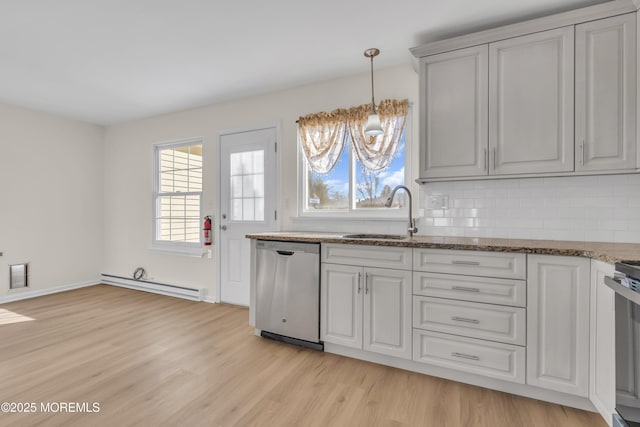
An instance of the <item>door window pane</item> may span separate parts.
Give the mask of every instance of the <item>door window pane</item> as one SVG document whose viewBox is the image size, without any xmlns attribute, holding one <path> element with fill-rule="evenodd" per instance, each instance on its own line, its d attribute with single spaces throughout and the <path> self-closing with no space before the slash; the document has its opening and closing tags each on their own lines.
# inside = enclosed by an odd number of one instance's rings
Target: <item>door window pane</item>
<svg viewBox="0 0 640 427">
<path fill-rule="evenodd" d="M 230 179 L 231 187 L 230 191 L 231 219 L 235 221 L 264 221 L 264 150 L 256 150 L 247 152 L 235 153 L 230 154 Z"/>
</svg>

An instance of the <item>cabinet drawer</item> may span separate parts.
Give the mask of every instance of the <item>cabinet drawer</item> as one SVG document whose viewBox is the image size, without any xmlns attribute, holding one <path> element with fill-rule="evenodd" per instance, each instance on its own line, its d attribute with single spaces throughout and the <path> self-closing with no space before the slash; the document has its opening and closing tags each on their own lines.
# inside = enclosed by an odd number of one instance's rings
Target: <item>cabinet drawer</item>
<svg viewBox="0 0 640 427">
<path fill-rule="evenodd" d="M 479 302 L 515 306 L 526 307 L 526 281 L 522 280 L 492 278 L 421 272 L 414 272 L 413 285 L 413 293 L 419 295 Z"/>
<path fill-rule="evenodd" d="M 526 279 L 526 255 L 518 253 L 497 252 L 466 251 L 431 249 L 414 249 L 414 270 L 419 271 L 491 277 L 518 279 Z"/>
<path fill-rule="evenodd" d="M 416 328 L 477 338 L 524 346 L 526 342 L 526 310 L 521 308 L 479 303 L 459 301 L 419 296 L 413 296 L 413 326 Z"/>
<path fill-rule="evenodd" d="M 412 269 L 412 249 L 399 247 L 381 247 L 362 245 L 330 244 L 321 244 L 322 262 L 337 264 L 351 265 L 410 270 Z"/>
<path fill-rule="evenodd" d="M 517 346 L 449 335 L 435 332 L 431 332 L 414 329 L 413 334 L 413 359 L 418 362 L 445 367 L 523 384 L 525 383 L 525 348 Z"/>
</svg>

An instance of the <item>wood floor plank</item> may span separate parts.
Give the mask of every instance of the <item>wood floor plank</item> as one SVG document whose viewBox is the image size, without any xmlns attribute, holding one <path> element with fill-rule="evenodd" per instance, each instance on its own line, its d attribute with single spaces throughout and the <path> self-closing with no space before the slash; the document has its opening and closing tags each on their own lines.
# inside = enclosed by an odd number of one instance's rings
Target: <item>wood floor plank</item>
<svg viewBox="0 0 640 427">
<path fill-rule="evenodd" d="M 36 413 L 0 413 L 0 425 L 5 426 L 272 426 L 394 426 L 475 427 L 530 426 L 605 427 L 604 421 L 596 414 L 326 353 L 317 352 L 256 337 L 248 323 L 248 309 L 221 304 L 200 303 L 104 285 L 100 285 L 52 295 L 0 305 L 0 402 L 34 402 L 39 406 Z M 42 412 L 39 405 L 54 402 L 97 402 L 101 407 L 98 413 Z"/>
</svg>

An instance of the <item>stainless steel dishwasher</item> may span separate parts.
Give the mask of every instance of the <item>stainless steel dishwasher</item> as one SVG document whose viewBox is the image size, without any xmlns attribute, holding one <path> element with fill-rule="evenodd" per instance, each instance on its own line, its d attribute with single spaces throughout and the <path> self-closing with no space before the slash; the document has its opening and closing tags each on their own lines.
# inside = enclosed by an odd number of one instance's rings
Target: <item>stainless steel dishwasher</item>
<svg viewBox="0 0 640 427">
<path fill-rule="evenodd" d="M 262 330 L 261 336 L 287 342 L 323 351 L 323 345 L 320 341 L 320 244 L 314 243 L 282 242 L 257 240 L 256 245 L 256 328 Z"/>
</svg>

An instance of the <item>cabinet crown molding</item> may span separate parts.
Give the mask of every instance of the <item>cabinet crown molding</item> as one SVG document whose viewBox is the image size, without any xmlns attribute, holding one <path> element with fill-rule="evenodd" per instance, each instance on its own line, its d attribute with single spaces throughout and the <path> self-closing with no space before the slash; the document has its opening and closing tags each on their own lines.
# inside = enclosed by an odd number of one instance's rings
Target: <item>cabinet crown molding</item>
<svg viewBox="0 0 640 427">
<path fill-rule="evenodd" d="M 418 58 L 430 55 L 492 42 L 570 25 L 574 25 L 590 21 L 628 13 L 636 12 L 640 7 L 640 0 L 615 0 L 591 6 L 524 21 L 463 35 L 427 43 L 409 49 L 413 56 Z"/>
</svg>

